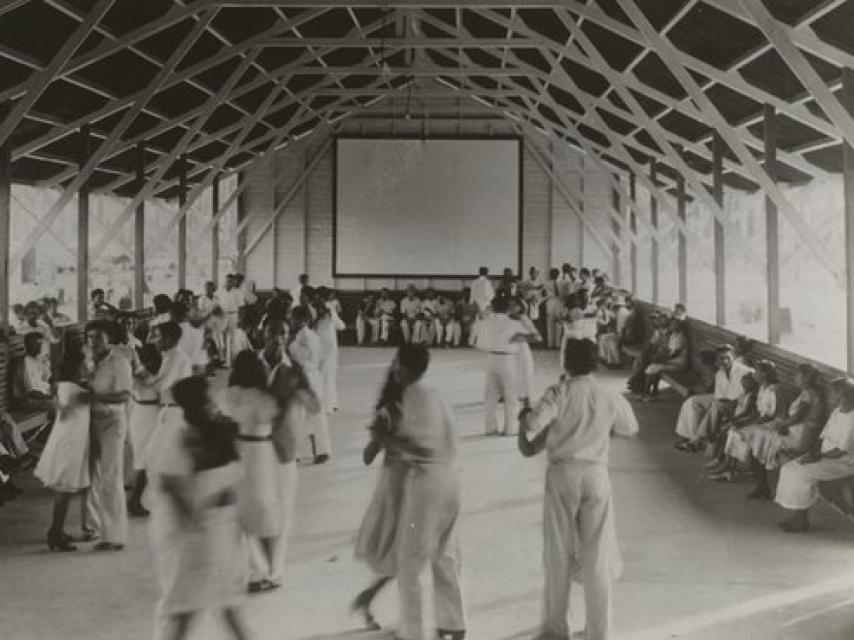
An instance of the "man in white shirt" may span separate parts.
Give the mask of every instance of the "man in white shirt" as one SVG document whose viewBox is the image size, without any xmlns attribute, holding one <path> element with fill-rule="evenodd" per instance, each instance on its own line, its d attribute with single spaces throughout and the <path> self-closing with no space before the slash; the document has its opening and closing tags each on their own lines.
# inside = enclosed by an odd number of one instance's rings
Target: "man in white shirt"
<svg viewBox="0 0 854 640">
<path fill-rule="evenodd" d="M 55 344 L 60 341 L 60 337 L 54 328 L 45 320 L 39 303 L 35 302 L 31 302 L 26 305 L 24 321 L 14 327 L 17 334 L 25 336 L 32 333 L 38 334 L 42 336 L 41 350 L 40 357 L 47 362 L 50 360 L 50 344 Z"/>
<path fill-rule="evenodd" d="M 544 301 L 545 286 L 540 276 L 540 271 L 534 266 L 530 266 L 528 277 L 518 284 L 518 291 L 528 306 L 528 316 L 533 321 L 539 320 L 540 314 L 540 304 Z"/>
<path fill-rule="evenodd" d="M 492 313 L 478 322 L 477 329 L 476 348 L 489 354 L 486 363 L 486 373 L 484 397 L 485 407 L 485 435 L 514 435 L 516 431 L 518 408 L 518 387 L 516 357 L 519 348 L 518 344 L 527 332 L 523 324 L 508 317 L 508 298 L 496 297 L 492 302 Z M 503 429 L 499 431 L 496 413 L 499 397 L 503 397 L 504 405 L 504 422 Z"/>
<path fill-rule="evenodd" d="M 519 451 L 527 458 L 546 448 L 549 464 L 546 476 L 544 518 L 543 522 L 545 586 L 542 625 L 537 640 L 565 639 L 571 637 L 567 619 L 571 580 L 580 576 L 584 588 L 586 612 L 586 637 L 590 640 L 610 639 L 612 582 L 619 577 L 622 567 L 615 526 L 608 468 L 609 443 L 612 435 L 632 436 L 640 430 L 632 409 L 623 396 L 599 386 L 591 375 L 596 363 L 596 345 L 592 341 L 571 339 L 566 346 L 567 376 L 548 390 L 534 408 L 523 412 L 518 440 Z"/>
<path fill-rule="evenodd" d="M 293 332 L 291 341 L 288 346 L 287 352 L 291 359 L 302 368 L 311 389 L 319 400 L 319 410 L 309 412 L 307 420 L 312 432 L 311 439 L 313 444 L 315 464 L 322 464 L 329 460 L 331 453 L 331 442 L 328 423 L 324 407 L 325 400 L 323 392 L 323 383 L 320 369 L 322 354 L 322 347 L 319 336 L 308 326 L 310 317 L 308 309 L 300 306 L 293 309 L 292 314 L 292 321 Z"/>
<path fill-rule="evenodd" d="M 406 290 L 406 294 L 400 303 L 400 309 L 402 317 L 400 324 L 405 343 L 418 342 L 414 337 L 416 324 L 422 309 L 422 301 L 417 297 L 414 285 L 409 285 Z"/>
<path fill-rule="evenodd" d="M 397 304 L 390 298 L 388 289 L 384 288 L 380 292 L 377 300 L 374 306 L 373 317 L 369 319 L 372 329 L 372 335 L 373 343 L 388 344 L 390 337 L 392 324 L 397 307 Z"/>
<path fill-rule="evenodd" d="M 680 438 L 676 445 L 680 450 L 695 451 L 702 449 L 706 438 L 716 435 L 722 421 L 731 414 L 742 391 L 741 380 L 744 375 L 752 373 L 752 369 L 734 359 L 732 346 L 724 345 L 717 349 L 718 368 L 715 378 L 713 393 L 691 396 L 683 402 L 677 422 L 676 431 Z"/>
<path fill-rule="evenodd" d="M 193 326 L 188 317 L 188 309 L 184 303 L 174 302 L 170 308 L 171 321 L 178 324 L 181 329 L 181 336 L 178 343 L 178 347 L 187 357 L 191 364 L 193 375 L 205 375 L 207 371 L 208 357 L 205 348 L 204 328 Z"/>
<path fill-rule="evenodd" d="M 471 299 L 478 307 L 480 316 L 484 316 L 495 295 L 494 289 L 488 277 L 489 271 L 487 267 L 479 267 L 479 276 L 471 283 Z"/>
</svg>

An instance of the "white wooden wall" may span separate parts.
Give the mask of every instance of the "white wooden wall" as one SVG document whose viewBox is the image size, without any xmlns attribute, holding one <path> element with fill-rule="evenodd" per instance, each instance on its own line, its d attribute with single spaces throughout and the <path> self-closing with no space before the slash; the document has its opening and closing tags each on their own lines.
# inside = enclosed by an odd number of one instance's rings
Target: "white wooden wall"
<svg viewBox="0 0 854 640">
<path fill-rule="evenodd" d="M 263 289 L 275 286 L 286 289 L 292 287 L 301 273 L 307 273 L 315 286 L 324 284 L 345 290 L 386 287 L 402 288 L 411 282 L 419 287 L 460 288 L 464 283 L 460 281 L 333 278 L 332 259 L 334 202 L 333 147 L 328 147 L 305 182 L 282 212 L 275 225 L 246 257 L 246 275 Z M 586 224 L 576 215 L 550 177 L 525 149 L 523 153 L 523 266 L 525 273 L 532 264 L 544 271 L 565 262 L 610 270 L 612 259 L 590 234 Z M 245 172 L 247 187 L 241 199 L 242 215 L 249 218 L 245 237 L 251 240 L 328 140 L 312 137 L 281 150 L 272 158 L 259 160 Z M 553 150 L 552 170 L 577 199 L 576 203 L 601 229 L 609 223 L 610 191 L 607 175 L 570 148 L 562 146 Z M 431 123 L 428 135 L 507 135 L 511 130 L 490 124 Z M 391 127 L 386 123 L 353 123 L 344 131 L 348 134 L 423 134 L 421 123 L 398 121 Z M 508 264 L 515 265 L 516 255 L 508 257 Z"/>
</svg>

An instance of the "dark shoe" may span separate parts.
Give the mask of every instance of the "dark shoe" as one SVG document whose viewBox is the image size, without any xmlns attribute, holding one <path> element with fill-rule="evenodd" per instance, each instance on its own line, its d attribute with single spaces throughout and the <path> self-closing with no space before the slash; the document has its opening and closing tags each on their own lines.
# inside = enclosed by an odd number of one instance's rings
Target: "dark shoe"
<svg viewBox="0 0 854 640">
<path fill-rule="evenodd" d="M 55 531 L 51 529 L 47 533 L 47 544 L 50 551 L 63 552 L 69 552 L 77 550 L 76 546 L 72 544 L 68 536 L 60 531 Z"/>
<path fill-rule="evenodd" d="M 99 535 L 96 531 L 83 531 L 80 535 L 74 536 L 70 536 L 70 539 L 75 542 L 93 542 L 99 539 Z"/>
<path fill-rule="evenodd" d="M 773 498 L 772 493 L 769 487 L 760 485 L 754 488 L 746 497 L 750 500 L 769 500 Z"/>
<path fill-rule="evenodd" d="M 250 581 L 247 586 L 247 590 L 249 594 L 257 594 L 263 592 L 264 580 L 260 580 L 258 581 Z"/>
<path fill-rule="evenodd" d="M 93 550 L 101 552 L 105 552 L 109 551 L 111 552 L 120 551 L 124 549 L 124 544 L 113 543 L 106 541 L 102 541 L 94 546 Z"/>
<path fill-rule="evenodd" d="M 326 462 L 331 458 L 328 454 L 320 454 L 315 456 L 314 460 L 314 464 L 322 464 Z"/>
<path fill-rule="evenodd" d="M 368 590 L 359 594 L 351 605 L 351 612 L 360 615 L 363 619 L 365 627 L 370 630 L 377 631 L 381 630 L 381 627 L 372 614 L 370 607 L 370 600 L 368 597 Z"/>
<path fill-rule="evenodd" d="M 150 512 L 144 507 L 141 504 L 136 503 L 132 504 L 128 504 L 127 510 L 130 517 L 141 518 L 146 518 L 150 516 Z"/>
</svg>

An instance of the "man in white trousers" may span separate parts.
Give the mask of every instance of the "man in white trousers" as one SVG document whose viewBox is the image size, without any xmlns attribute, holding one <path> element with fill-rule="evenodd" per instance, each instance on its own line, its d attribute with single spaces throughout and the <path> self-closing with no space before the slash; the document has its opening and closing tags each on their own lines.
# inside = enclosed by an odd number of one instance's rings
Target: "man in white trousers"
<svg viewBox="0 0 854 640">
<path fill-rule="evenodd" d="M 546 475 L 544 516 L 543 520 L 545 585 L 542 625 L 536 640 L 570 640 L 570 631 L 567 618 L 571 582 L 580 578 L 585 592 L 586 640 L 607 640 L 611 637 L 611 588 L 622 569 L 616 534 L 608 468 L 609 443 L 611 435 L 632 436 L 640 430 L 632 408 L 622 395 L 601 387 L 591 375 L 597 360 L 597 347 L 591 340 L 567 340 L 565 350 L 566 376 L 548 390 L 535 406 L 522 412 L 518 440 L 519 451 L 527 458 L 546 448 L 549 464 Z"/>
<path fill-rule="evenodd" d="M 391 372 L 404 390 L 401 399 L 402 421 L 394 435 L 417 446 L 398 454 L 409 467 L 400 498 L 399 532 L 396 545 L 397 574 L 400 602 L 400 626 L 396 637 L 400 640 L 426 640 L 423 617 L 422 573 L 429 567 L 432 574 L 435 626 L 437 640 L 463 640 L 467 632 L 461 578 L 462 562 L 456 530 L 460 513 L 460 485 L 457 462 L 456 426 L 451 409 L 437 391 L 421 382 L 429 363 L 429 353 L 425 345 L 405 345 L 399 349 Z"/>
<path fill-rule="evenodd" d="M 322 377 L 320 370 L 322 351 L 320 340 L 316 332 L 309 327 L 310 314 L 308 308 L 299 305 L 292 310 L 292 321 L 293 333 L 287 348 L 287 352 L 291 360 L 302 368 L 310 388 L 319 400 L 319 407 L 317 411 L 312 411 L 308 413 L 307 421 L 311 429 L 311 436 L 314 446 L 314 464 L 321 464 L 327 462 L 331 455 L 331 442 L 327 417 L 323 407 L 324 401 Z"/>
<path fill-rule="evenodd" d="M 496 294 L 488 277 L 489 271 L 487 267 L 480 267 L 478 277 L 471 283 L 471 300 L 477 305 L 479 314 L 482 318 Z"/>
<path fill-rule="evenodd" d="M 87 519 L 98 523 L 101 540 L 94 548 L 99 551 L 118 551 L 124 548 L 128 530 L 128 521 L 124 483 L 124 451 L 128 428 L 127 419 L 127 404 L 131 396 L 132 374 L 130 362 L 110 347 L 108 336 L 111 327 L 103 321 L 93 321 L 86 326 L 86 341 L 88 351 L 91 393 L 91 436 L 93 443 L 94 458 L 92 482 L 86 505 L 89 514 Z"/>
<path fill-rule="evenodd" d="M 498 296 L 491 303 L 493 312 L 478 322 L 477 327 L 476 348 L 488 353 L 484 396 L 485 408 L 485 435 L 514 435 L 516 431 L 517 416 L 519 408 L 516 356 L 519 349 L 518 343 L 527 339 L 527 330 L 519 321 L 511 319 L 507 314 L 508 308 L 507 298 Z M 503 429 L 499 430 L 496 415 L 497 403 L 502 396 L 504 400 L 504 422 Z"/>
</svg>

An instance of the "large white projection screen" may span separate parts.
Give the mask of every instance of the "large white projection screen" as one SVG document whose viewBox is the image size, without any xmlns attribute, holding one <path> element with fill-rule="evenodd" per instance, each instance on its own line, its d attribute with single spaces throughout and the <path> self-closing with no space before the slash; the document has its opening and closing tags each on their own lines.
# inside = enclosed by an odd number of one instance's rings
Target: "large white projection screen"
<svg viewBox="0 0 854 640">
<path fill-rule="evenodd" d="M 488 266 L 493 274 L 508 266 L 518 272 L 520 255 L 520 148 L 518 139 L 360 139 L 338 138 L 337 143 L 335 270 L 337 276 L 461 277 L 476 274 L 478 266 Z"/>
</svg>

